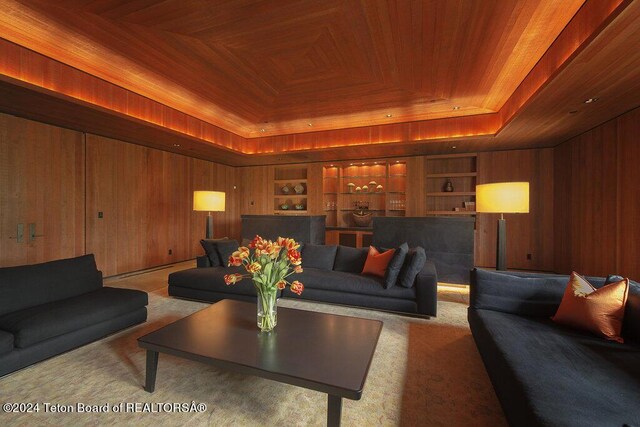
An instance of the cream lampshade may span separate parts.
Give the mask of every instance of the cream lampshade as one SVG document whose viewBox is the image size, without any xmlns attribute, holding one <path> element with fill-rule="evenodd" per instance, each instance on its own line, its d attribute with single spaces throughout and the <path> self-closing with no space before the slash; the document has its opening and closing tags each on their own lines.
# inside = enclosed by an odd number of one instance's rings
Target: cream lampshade
<svg viewBox="0 0 640 427">
<path fill-rule="evenodd" d="M 504 213 L 529 213 L 529 182 L 504 182 L 502 183 L 481 184 L 476 186 L 476 212 L 481 213 L 500 213 L 501 217 L 498 221 L 497 249 L 496 258 L 496 270 L 506 270 L 506 222 L 503 216 Z"/>
<path fill-rule="evenodd" d="M 206 225 L 206 238 L 210 239 L 213 238 L 213 218 L 210 212 L 221 212 L 225 211 L 225 193 L 216 191 L 194 191 L 193 204 L 193 211 L 207 211 L 208 213 Z"/>
</svg>

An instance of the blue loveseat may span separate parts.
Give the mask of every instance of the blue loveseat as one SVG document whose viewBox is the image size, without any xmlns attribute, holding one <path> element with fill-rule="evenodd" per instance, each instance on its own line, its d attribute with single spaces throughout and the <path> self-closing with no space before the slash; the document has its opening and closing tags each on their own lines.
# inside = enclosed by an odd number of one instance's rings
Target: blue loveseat
<svg viewBox="0 0 640 427">
<path fill-rule="evenodd" d="M 509 424 L 516 426 L 640 426 L 640 284 L 631 282 L 622 332 L 625 343 L 612 342 L 588 333 L 561 326 L 550 320 L 560 304 L 569 276 L 540 274 L 512 273 L 505 274 L 476 269 L 471 272 L 470 305 L 468 312 L 468 320 L 475 341 Z M 587 277 L 596 288 L 605 285 L 605 278 Z"/>
<path fill-rule="evenodd" d="M 73 258 L 54 261 L 40 264 L 0 268 L 0 376 L 93 341 L 120 330 L 145 321 L 147 317 L 146 306 L 148 302 L 148 295 L 143 291 L 103 287 L 102 274 L 96 266 L 93 254 Z"/>
<path fill-rule="evenodd" d="M 425 316 L 437 316 L 437 277 L 434 264 L 428 259 L 409 287 L 397 285 L 385 287 L 385 278 L 360 274 L 366 259 L 367 248 L 358 249 L 345 246 L 325 245 L 303 245 L 302 252 L 304 272 L 291 277 L 303 283 L 305 287 L 304 292 L 299 296 L 286 289 L 280 296 L 288 298 L 296 298 L 408 313 Z M 224 265 L 232 248 L 237 248 L 237 242 L 230 241 L 234 243 L 217 254 L 213 253 L 198 258 L 196 268 L 175 272 L 169 275 L 169 295 L 177 297 L 214 302 L 227 298 L 240 300 L 255 301 L 256 293 L 250 280 L 245 280 L 233 285 L 225 285 L 224 275 L 234 273 L 244 273 L 244 267 L 228 267 Z"/>
</svg>

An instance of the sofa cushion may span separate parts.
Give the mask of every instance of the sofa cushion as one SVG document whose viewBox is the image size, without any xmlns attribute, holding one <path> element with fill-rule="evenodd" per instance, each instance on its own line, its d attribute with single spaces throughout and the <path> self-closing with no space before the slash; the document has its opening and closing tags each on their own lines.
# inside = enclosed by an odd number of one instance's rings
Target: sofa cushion
<svg viewBox="0 0 640 427">
<path fill-rule="evenodd" d="M 585 279 L 577 273 L 572 272 L 563 297 L 557 312 L 551 319 L 555 322 L 570 327 L 591 332 L 606 339 L 623 343 L 621 332 L 629 285 L 629 280 L 625 279 L 596 289 Z"/>
<path fill-rule="evenodd" d="M 335 291 L 403 299 L 411 299 L 415 300 L 416 296 L 415 288 L 410 289 L 399 287 L 384 288 L 384 278 L 375 276 L 365 275 L 336 271 L 328 271 L 321 269 L 305 267 L 303 273 L 295 275 L 295 280 L 298 280 L 304 284 L 305 288 L 322 290 Z"/>
<path fill-rule="evenodd" d="M 215 291 L 233 294 L 255 296 L 256 293 L 251 279 L 246 278 L 236 284 L 230 285 L 225 285 L 224 278 L 225 275 L 235 273 L 246 274 L 245 268 L 241 266 L 223 268 L 219 267 L 203 268 L 194 268 L 171 273 L 168 279 L 169 285 L 185 288 L 195 289 L 207 291 Z"/>
<path fill-rule="evenodd" d="M 332 270 L 334 265 L 338 246 L 334 245 L 324 245 L 304 244 L 302 248 L 302 264 L 303 268 L 317 268 L 327 270 Z"/>
<path fill-rule="evenodd" d="M 199 241 L 210 261 L 211 266 L 215 267 L 222 265 L 220 257 L 216 248 L 218 243 L 222 241 L 229 240 L 225 237 L 220 239 L 203 239 Z"/>
<path fill-rule="evenodd" d="M 10 352 L 14 349 L 14 336 L 10 333 L 0 330 L 0 355 L 2 355 L 6 354 Z"/>
<path fill-rule="evenodd" d="M 387 250 L 381 253 L 374 246 L 370 246 L 365 264 L 362 271 L 362 274 L 368 274 L 384 278 L 386 276 L 387 268 L 395 253 L 394 249 Z"/>
<path fill-rule="evenodd" d="M 415 279 L 424 266 L 426 261 L 426 251 L 421 247 L 417 247 L 409 250 L 407 254 L 402 268 L 399 275 L 397 283 L 402 286 L 408 288 L 412 287 L 414 285 Z"/>
<path fill-rule="evenodd" d="M 340 245 L 338 246 L 334 263 L 333 270 L 359 274 L 363 269 L 368 253 L 368 248 L 354 248 Z M 304 265 L 307 265 L 306 261 Z"/>
<path fill-rule="evenodd" d="M 221 266 L 226 267 L 228 266 L 228 261 L 231 256 L 234 252 L 238 250 L 240 244 L 236 240 L 230 239 L 231 240 L 222 241 L 217 243 L 216 248 L 220 257 Z"/>
<path fill-rule="evenodd" d="M 104 287 L 92 292 L 62 300 L 20 310 L 0 317 L 0 329 L 10 332 L 15 336 L 15 347 L 24 348 L 39 342 L 81 329 L 134 311 L 147 305 L 149 296 L 144 292 L 135 290 Z"/>
<path fill-rule="evenodd" d="M 637 404 L 640 399 L 640 347 L 603 340 L 586 333 L 558 326 L 547 318 L 521 316 L 493 311 L 469 309 L 469 320 L 474 336 L 510 423 L 514 425 L 640 425 L 640 408 Z"/>
<path fill-rule="evenodd" d="M 58 260 L 45 263 L 13 267 L 0 268 L 0 316 L 9 313 L 76 296 L 102 288 L 102 275 L 97 269 L 93 254 L 73 258 Z"/>
<path fill-rule="evenodd" d="M 394 255 L 387 267 L 385 278 L 385 289 L 395 285 L 398 279 L 401 270 L 404 264 L 409 248 L 406 242 L 397 247 L 395 251 Z"/>
</svg>

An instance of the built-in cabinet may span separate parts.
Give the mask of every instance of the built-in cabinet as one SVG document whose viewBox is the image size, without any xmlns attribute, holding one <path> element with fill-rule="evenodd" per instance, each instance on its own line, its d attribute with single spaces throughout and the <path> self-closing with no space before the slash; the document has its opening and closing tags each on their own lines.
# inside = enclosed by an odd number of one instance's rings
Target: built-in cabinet
<svg viewBox="0 0 640 427">
<path fill-rule="evenodd" d="M 475 215 L 475 189 L 477 178 L 477 156 L 474 152 L 465 154 L 425 156 L 425 169 L 426 215 L 448 216 L 453 215 Z"/>
<path fill-rule="evenodd" d="M 281 215 L 307 215 L 309 202 L 308 197 L 308 170 L 307 166 L 293 166 L 289 167 L 274 167 L 274 178 L 272 187 L 273 201 L 273 213 Z"/>
<path fill-rule="evenodd" d="M 361 226 L 354 221 L 353 213 L 359 211 L 369 212 L 374 216 L 405 216 L 406 208 L 406 189 L 407 165 L 406 161 L 396 160 L 392 161 L 376 161 L 323 165 L 323 209 L 327 217 L 327 227 L 354 227 Z"/>
</svg>

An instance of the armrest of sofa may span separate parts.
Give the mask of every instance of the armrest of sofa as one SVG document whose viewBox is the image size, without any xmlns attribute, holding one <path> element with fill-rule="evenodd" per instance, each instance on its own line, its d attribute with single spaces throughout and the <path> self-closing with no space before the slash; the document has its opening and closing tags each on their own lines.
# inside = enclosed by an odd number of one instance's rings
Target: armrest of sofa
<svg viewBox="0 0 640 427">
<path fill-rule="evenodd" d="M 527 316 L 549 317 L 554 315 L 562 299 L 569 276 L 546 274 L 530 273 L 526 274 L 506 273 L 484 270 L 475 268 L 471 271 L 470 290 L 470 308 L 475 309 L 483 309 Z"/>
<path fill-rule="evenodd" d="M 427 260 L 423 268 L 416 277 L 415 281 L 416 293 L 418 309 L 418 313 L 421 314 L 435 317 L 437 313 L 437 286 L 438 284 L 436 268 L 433 262 Z"/>
<path fill-rule="evenodd" d="M 197 268 L 201 268 L 210 267 L 212 266 L 211 262 L 208 256 L 206 255 L 202 256 L 198 256 L 196 259 L 197 263 Z"/>
</svg>

